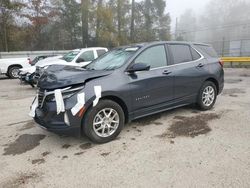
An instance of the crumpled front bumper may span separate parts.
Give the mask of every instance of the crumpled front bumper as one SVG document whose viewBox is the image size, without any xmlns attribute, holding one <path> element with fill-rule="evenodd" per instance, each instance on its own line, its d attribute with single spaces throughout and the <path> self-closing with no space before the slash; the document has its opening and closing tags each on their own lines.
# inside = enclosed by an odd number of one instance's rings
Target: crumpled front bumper
<svg viewBox="0 0 250 188">
<path fill-rule="evenodd" d="M 49 131 L 59 134 L 70 135 L 77 136 L 81 136 L 81 120 L 82 119 L 77 116 L 73 116 L 70 109 L 66 109 L 66 111 L 59 114 L 57 114 L 56 107 L 56 103 L 54 102 L 50 102 L 48 103 L 44 103 L 43 107 L 42 108 L 38 107 L 35 111 L 35 115 L 34 119 L 36 123 L 40 125 L 43 128 Z M 68 117 L 69 123 L 65 121 L 65 113 L 66 113 Z"/>
</svg>

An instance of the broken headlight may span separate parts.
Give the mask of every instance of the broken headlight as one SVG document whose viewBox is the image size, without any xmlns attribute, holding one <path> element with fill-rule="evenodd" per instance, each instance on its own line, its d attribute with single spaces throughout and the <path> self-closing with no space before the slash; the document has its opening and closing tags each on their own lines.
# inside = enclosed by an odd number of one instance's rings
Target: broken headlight
<svg viewBox="0 0 250 188">
<path fill-rule="evenodd" d="M 83 86 L 78 87 L 80 86 L 76 87 L 70 87 L 63 89 L 61 89 L 62 96 L 64 100 L 69 98 L 76 94 L 77 93 L 85 87 Z M 49 101 L 55 101 L 55 98 L 54 91 L 52 92 L 48 92 L 47 95 L 46 100 Z"/>
</svg>

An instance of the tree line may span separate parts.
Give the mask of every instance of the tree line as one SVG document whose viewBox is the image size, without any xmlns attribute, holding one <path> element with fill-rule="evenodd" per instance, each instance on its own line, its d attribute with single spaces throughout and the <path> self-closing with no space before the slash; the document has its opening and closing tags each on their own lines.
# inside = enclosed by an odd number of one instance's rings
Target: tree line
<svg viewBox="0 0 250 188">
<path fill-rule="evenodd" d="M 1 0 L 0 5 L 0 51 L 38 50 L 55 50 L 70 49 L 97 46 L 111 47 L 133 43 L 160 40 L 170 40 L 170 18 L 169 14 L 165 12 L 166 4 L 165 0 L 74 0 Z"/>
</svg>

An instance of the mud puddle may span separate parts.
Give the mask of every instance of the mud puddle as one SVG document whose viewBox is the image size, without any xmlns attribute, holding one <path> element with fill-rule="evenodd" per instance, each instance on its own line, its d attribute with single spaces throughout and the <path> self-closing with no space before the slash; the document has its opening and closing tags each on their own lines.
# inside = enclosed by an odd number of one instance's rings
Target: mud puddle
<svg viewBox="0 0 250 188">
<path fill-rule="evenodd" d="M 40 176 L 36 173 L 22 173 L 17 176 L 18 177 L 13 177 L 13 178 L 7 181 L 2 184 L 0 184 L 0 187 L 8 188 L 25 187 L 29 182 L 30 181 L 34 179 L 40 178 L 38 177 Z"/>
<path fill-rule="evenodd" d="M 18 130 L 21 131 L 22 131 L 30 129 L 35 127 L 35 124 L 33 120 L 26 122 L 23 126 L 23 127 Z"/>
<path fill-rule="evenodd" d="M 85 144 L 81 144 L 79 147 L 84 150 L 89 149 L 93 146 L 92 145 L 91 143 L 83 143 Z"/>
<path fill-rule="evenodd" d="M 246 93 L 244 90 L 236 88 L 232 88 L 230 89 L 224 89 L 222 93 L 222 95 L 231 95 L 242 94 Z"/>
<path fill-rule="evenodd" d="M 243 81 L 242 80 L 242 79 L 225 79 L 225 83 L 232 84 L 238 83 Z"/>
<path fill-rule="evenodd" d="M 190 117 L 182 116 L 175 116 L 174 121 L 171 125 L 166 132 L 161 135 L 159 135 L 156 137 L 165 138 L 163 137 L 174 138 L 179 136 L 190 137 L 194 137 L 200 135 L 205 134 L 211 131 L 211 128 L 208 126 L 208 122 L 215 119 L 219 119 L 220 117 L 221 116 L 215 113 L 210 113 L 208 114 L 201 114 L 194 116 Z"/>
<path fill-rule="evenodd" d="M 4 154 L 2 155 L 18 155 L 24 153 L 33 149 L 39 145 L 40 145 L 40 141 L 44 139 L 47 136 L 39 134 L 33 135 L 28 134 L 24 134 L 20 136 L 14 141 L 14 142 L 7 145 L 7 148 L 4 148 Z"/>
</svg>

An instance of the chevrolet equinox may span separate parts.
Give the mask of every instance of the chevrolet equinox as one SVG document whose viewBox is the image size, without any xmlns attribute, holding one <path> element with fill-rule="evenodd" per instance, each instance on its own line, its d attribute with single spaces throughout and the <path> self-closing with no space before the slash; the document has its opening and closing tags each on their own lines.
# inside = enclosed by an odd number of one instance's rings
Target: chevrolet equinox
<svg viewBox="0 0 250 188">
<path fill-rule="evenodd" d="M 31 107 L 31 115 L 40 126 L 50 131 L 60 133 L 73 133 L 84 134 L 93 141 L 99 143 L 104 143 L 112 140 L 116 138 L 123 128 L 125 123 L 140 118 L 167 110 L 195 103 L 202 110 L 209 110 L 214 106 L 218 94 L 222 92 L 224 84 L 224 79 L 223 62 L 221 62 L 213 48 L 210 45 L 185 42 L 153 42 L 149 43 L 137 44 L 128 46 L 118 47 L 104 54 L 85 67 L 75 67 L 58 65 L 54 65 L 48 68 L 40 78 L 38 85 L 38 92 Z"/>
</svg>

